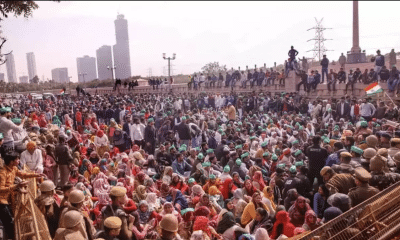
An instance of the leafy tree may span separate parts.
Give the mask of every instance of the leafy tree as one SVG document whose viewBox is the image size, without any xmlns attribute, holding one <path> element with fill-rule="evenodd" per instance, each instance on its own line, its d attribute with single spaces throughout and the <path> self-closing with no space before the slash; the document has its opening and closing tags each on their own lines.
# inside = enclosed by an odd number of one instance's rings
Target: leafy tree
<svg viewBox="0 0 400 240">
<path fill-rule="evenodd" d="M 35 84 L 39 83 L 39 79 L 37 75 L 35 75 L 30 81 L 30 83 L 35 83 Z"/>
<path fill-rule="evenodd" d="M 226 65 L 219 65 L 219 62 L 211 62 L 202 67 L 202 71 L 206 74 L 218 74 L 219 72 L 223 72 L 227 71 Z"/>
<path fill-rule="evenodd" d="M 38 4 L 34 1 L 28 0 L 26 1 L 0 1 L 0 22 L 7 18 L 8 18 L 9 14 L 13 14 L 16 17 L 21 16 L 21 15 L 26 18 L 28 18 L 32 15 L 33 11 L 39 8 Z M 0 65 L 4 64 L 6 61 L 3 56 L 10 54 L 12 51 L 9 53 L 4 54 L 2 53 L 1 52 L 2 47 L 7 40 L 5 37 L 0 35 Z M 54 1 L 59 3 L 59 0 Z"/>
</svg>

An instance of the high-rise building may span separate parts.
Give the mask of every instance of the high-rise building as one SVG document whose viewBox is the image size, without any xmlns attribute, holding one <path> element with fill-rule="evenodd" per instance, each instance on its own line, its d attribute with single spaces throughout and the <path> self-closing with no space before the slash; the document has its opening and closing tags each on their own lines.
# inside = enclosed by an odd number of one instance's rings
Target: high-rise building
<svg viewBox="0 0 400 240">
<path fill-rule="evenodd" d="M 119 14 L 114 22 L 115 24 L 116 39 L 116 43 L 113 47 L 114 64 L 116 68 L 115 71 L 115 78 L 125 79 L 131 77 L 131 71 L 130 58 L 129 45 L 128 28 L 128 24 L 126 19 L 124 19 L 124 15 Z"/>
<path fill-rule="evenodd" d="M 54 82 L 63 83 L 68 83 L 69 81 L 68 73 L 68 69 L 66 68 L 55 68 L 57 69 L 52 69 L 52 80 L 54 80 Z"/>
<path fill-rule="evenodd" d="M 85 55 L 81 58 L 77 58 L 77 64 L 78 78 L 78 82 L 87 82 L 97 79 L 96 66 L 96 58 Z"/>
<path fill-rule="evenodd" d="M 111 72 L 112 71 L 107 69 L 108 66 L 112 67 L 113 66 L 111 46 L 105 45 L 103 45 L 103 46 L 96 50 L 97 65 L 98 77 L 99 80 L 104 80 L 113 78 L 112 77 Z"/>
<path fill-rule="evenodd" d="M 6 55 L 6 62 L 7 74 L 8 82 L 11 83 L 17 83 L 16 71 L 15 66 L 14 56 L 11 52 L 10 54 Z"/>
<path fill-rule="evenodd" d="M 29 83 L 29 79 L 30 80 L 28 76 L 20 76 L 19 79 L 19 83 Z"/>
<path fill-rule="evenodd" d="M 27 55 L 27 59 L 28 73 L 29 80 L 32 80 L 33 78 L 33 77 L 37 76 L 37 72 L 36 65 L 35 56 L 33 52 L 32 52 L 25 54 Z"/>
<path fill-rule="evenodd" d="M 0 73 L 0 81 L 5 81 L 5 74 L 4 73 Z"/>
</svg>

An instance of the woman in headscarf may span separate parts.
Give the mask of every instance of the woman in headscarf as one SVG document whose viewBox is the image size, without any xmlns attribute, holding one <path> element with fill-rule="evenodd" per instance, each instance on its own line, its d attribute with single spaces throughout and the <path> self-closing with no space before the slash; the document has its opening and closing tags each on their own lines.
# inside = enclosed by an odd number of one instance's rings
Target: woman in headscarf
<svg viewBox="0 0 400 240">
<path fill-rule="evenodd" d="M 321 220 L 317 217 L 316 213 L 312 210 L 308 210 L 305 215 L 305 222 L 302 227 L 304 230 L 308 231 L 312 231 L 316 229 L 317 228 L 322 225 Z"/>
<path fill-rule="evenodd" d="M 114 143 L 113 139 L 115 131 L 116 130 L 118 126 L 114 119 L 112 118 L 110 121 L 110 127 L 108 129 L 108 137 L 110 141 L 111 144 L 115 144 Z"/>
<path fill-rule="evenodd" d="M 188 207 L 188 204 L 186 199 L 179 190 L 174 189 L 172 188 L 167 184 L 163 182 L 161 186 L 160 193 L 161 196 L 165 201 L 170 202 L 172 203 L 177 210 L 178 211 L 180 211 Z"/>
<path fill-rule="evenodd" d="M 90 154 L 89 161 L 93 164 L 98 164 L 98 163 L 100 159 L 96 151 L 92 151 Z"/>
<path fill-rule="evenodd" d="M 162 210 L 159 214 L 162 218 L 163 217 L 167 214 L 173 214 L 176 218 L 177 216 L 178 222 L 181 222 L 182 219 L 181 214 L 178 213 L 178 211 L 176 211 L 172 204 L 173 203 L 167 202 L 165 203 L 164 204 Z"/>
<path fill-rule="evenodd" d="M 232 175 L 233 182 L 234 184 L 237 188 L 241 188 L 243 187 L 243 183 L 238 172 L 233 172 Z"/>
<path fill-rule="evenodd" d="M 105 152 L 109 151 L 109 145 L 110 143 L 107 137 L 102 130 L 98 130 L 96 135 L 94 139 L 94 143 L 97 149 L 97 153 L 98 153 L 101 158 Z"/>
<path fill-rule="evenodd" d="M 173 168 L 170 166 L 166 166 L 164 170 L 163 176 L 162 178 L 162 182 L 164 182 L 168 184 L 169 185 L 171 184 L 172 180 Z"/>
<path fill-rule="evenodd" d="M 113 142 L 114 140 L 114 146 L 118 148 L 120 152 L 124 152 L 125 150 L 130 149 L 130 145 L 128 141 L 128 136 L 126 132 L 124 132 L 119 128 L 117 128 L 114 133 Z"/>
<path fill-rule="evenodd" d="M 268 231 L 266 229 L 262 228 L 258 228 L 255 232 L 255 240 L 270 240 L 268 233 Z"/>
<path fill-rule="evenodd" d="M 65 126 L 70 129 L 73 127 L 73 121 L 69 116 L 68 114 L 65 114 L 64 117 Z"/>
<path fill-rule="evenodd" d="M 42 149 L 43 165 L 43 172 L 47 177 L 48 179 L 53 181 L 54 179 L 54 171 L 55 167 L 58 167 L 54 159 L 54 157 L 52 153 L 53 150 L 54 152 L 54 146 L 52 145 L 47 145 L 44 152 Z"/>
<path fill-rule="evenodd" d="M 159 221 L 163 218 L 153 210 L 149 208 L 149 206 L 146 200 L 141 200 L 138 206 L 138 210 L 136 212 L 139 216 L 139 223 L 142 225 L 148 224 L 150 220 L 155 219 Z M 154 223 L 154 226 L 156 226 L 156 223 Z"/>
<path fill-rule="evenodd" d="M 261 171 L 256 171 L 254 174 L 252 180 L 253 178 L 253 185 L 257 190 L 261 191 L 265 188 L 265 184 L 266 185 Z"/>
<path fill-rule="evenodd" d="M 253 185 L 251 180 L 249 179 L 247 179 L 246 181 L 245 179 L 243 191 L 244 199 L 247 201 L 245 202 L 250 202 L 254 193 L 258 191 Z"/>
<path fill-rule="evenodd" d="M 75 185 L 75 187 L 76 189 L 81 190 L 84 194 L 85 195 L 84 206 L 88 209 L 92 209 L 93 207 L 93 201 L 91 200 L 92 196 L 89 189 L 83 184 L 85 183 L 79 182 Z"/>
<path fill-rule="evenodd" d="M 218 216 L 218 211 L 215 205 L 210 200 L 210 198 L 208 194 L 203 194 L 201 198 L 200 199 L 199 203 L 196 205 L 195 210 L 197 210 L 202 207 L 206 207 L 210 212 L 209 216 L 210 216 L 211 219 Z"/>
<path fill-rule="evenodd" d="M 293 237 L 295 228 L 296 228 L 290 221 L 289 213 L 285 211 L 279 211 L 276 215 L 276 220 L 273 227 L 270 237 L 272 239 L 276 239 L 283 234 L 284 235 L 288 237 Z"/>
<path fill-rule="evenodd" d="M 232 202 L 235 207 L 235 212 L 234 214 L 236 221 L 240 223 L 241 218 L 244 210 L 247 205 L 247 203 L 244 199 L 243 193 L 241 188 L 237 189 L 236 189 L 233 195 L 233 199 Z"/>
<path fill-rule="evenodd" d="M 146 174 L 144 172 L 140 171 L 141 172 L 138 172 L 135 178 L 134 183 L 135 188 L 136 188 L 140 185 L 144 185 L 144 182 L 146 178 Z"/>
<path fill-rule="evenodd" d="M 256 209 L 258 208 L 262 208 L 268 211 L 268 209 L 266 205 L 262 203 L 262 197 L 260 192 L 255 192 L 252 197 L 252 200 L 248 203 L 244 209 L 241 219 L 241 223 L 243 227 L 244 226 L 248 224 L 251 220 L 255 219 L 256 215 Z"/>
<path fill-rule="evenodd" d="M 91 162 L 87 159 L 83 159 L 81 166 L 79 168 L 79 173 L 85 177 L 88 181 L 90 181 L 90 177 L 92 173 L 92 169 L 93 169 Z"/>
<path fill-rule="evenodd" d="M 146 187 L 142 185 L 139 185 L 136 189 L 132 195 L 132 200 L 136 203 L 138 204 L 140 201 L 145 200 L 146 200 L 147 196 Z"/>
<path fill-rule="evenodd" d="M 221 219 L 218 223 L 216 230 L 216 232 L 222 236 L 222 239 L 235 239 L 234 236 L 235 235 L 234 233 L 235 229 L 239 226 L 236 223 L 235 218 L 232 212 L 227 212 L 223 214 Z"/>
<path fill-rule="evenodd" d="M 293 223 L 293 225 L 297 227 L 301 227 L 304 223 L 305 219 L 305 215 L 308 210 L 312 210 L 311 209 L 308 203 L 306 203 L 306 199 L 304 197 L 300 196 L 299 196 L 296 201 L 290 208 L 288 212 L 292 223 Z"/>
<path fill-rule="evenodd" d="M 196 184 L 192 186 L 192 192 L 190 196 L 191 204 L 193 207 L 196 206 L 196 205 L 199 201 L 202 195 L 205 193 L 202 187 L 201 186 Z"/>
<path fill-rule="evenodd" d="M 217 209 L 218 213 L 224 206 L 224 199 L 221 193 L 217 187 L 215 186 L 213 186 L 209 188 L 209 195 L 210 199 L 214 204 Z"/>
<path fill-rule="evenodd" d="M 161 192 L 157 189 L 153 179 L 151 178 L 146 178 L 144 181 L 144 186 L 146 186 L 146 189 L 147 193 L 154 193 L 158 196 L 160 193 Z"/>
<path fill-rule="evenodd" d="M 266 186 L 263 190 L 263 195 L 262 202 L 268 207 L 270 214 L 271 215 L 275 215 L 276 205 L 274 201 L 274 195 L 273 190 L 270 186 Z"/>
<path fill-rule="evenodd" d="M 147 210 L 144 214 L 140 215 L 139 216 L 140 209 L 139 209 L 131 214 L 132 215 L 134 219 L 133 224 L 132 231 L 135 236 L 135 239 L 140 240 L 146 239 L 148 238 L 153 239 L 149 237 L 156 235 L 154 234 L 156 233 L 152 230 L 158 225 L 156 225 L 157 219 L 153 217 L 150 221 L 150 217 L 148 217 L 148 219 L 146 223 L 145 224 L 141 224 L 141 217 L 144 218 L 147 216 Z M 145 208 L 145 204 L 143 203 L 141 208 Z"/>
<path fill-rule="evenodd" d="M 149 206 L 149 208 L 153 210 L 154 211 L 159 212 L 159 211 L 161 207 L 160 202 L 158 198 L 156 193 L 147 193 L 147 195 L 146 200 Z"/>
<path fill-rule="evenodd" d="M 296 201 L 299 195 L 298 194 L 297 190 L 293 188 L 293 189 L 288 190 L 288 192 L 287 196 L 284 200 L 284 205 L 285 209 L 289 209 Z"/>
<path fill-rule="evenodd" d="M 203 190 L 207 193 L 209 193 L 209 188 L 213 186 L 216 186 L 218 189 L 222 184 L 219 178 L 215 178 L 217 177 L 213 174 L 211 174 L 210 173 L 209 178 L 206 183 L 203 187 Z"/>
<path fill-rule="evenodd" d="M 104 158 L 102 159 L 98 162 L 98 166 L 101 172 L 102 172 L 109 175 L 107 168 L 107 159 Z"/>
<path fill-rule="evenodd" d="M 201 230 L 207 234 L 209 238 L 214 237 L 215 237 L 218 239 L 222 238 L 221 237 L 215 230 L 214 228 L 210 226 L 210 221 L 208 217 L 211 214 L 208 208 L 204 206 L 196 210 L 194 214 L 195 216 L 195 220 L 193 226 L 193 231 L 196 231 Z"/>
<path fill-rule="evenodd" d="M 234 184 L 232 178 L 227 178 L 224 182 L 220 188 L 221 193 L 225 200 L 233 197 L 233 194 L 237 188 Z"/>
<path fill-rule="evenodd" d="M 177 173 L 173 173 L 172 176 L 172 180 L 170 186 L 174 188 L 175 189 L 179 190 L 183 193 L 187 191 L 188 187 L 188 186 Z"/>
<path fill-rule="evenodd" d="M 267 211 L 265 209 L 261 208 L 257 208 L 256 211 L 256 217 L 247 225 L 249 230 L 250 234 L 255 234 L 256 230 L 260 228 L 263 228 L 268 230 L 272 230 L 273 224 L 269 217 L 269 215 Z"/>
</svg>

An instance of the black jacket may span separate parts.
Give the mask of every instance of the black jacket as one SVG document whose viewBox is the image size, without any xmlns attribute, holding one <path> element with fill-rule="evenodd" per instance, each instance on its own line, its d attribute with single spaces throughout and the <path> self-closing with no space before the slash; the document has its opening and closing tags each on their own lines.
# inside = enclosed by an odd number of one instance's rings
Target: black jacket
<svg viewBox="0 0 400 240">
<path fill-rule="evenodd" d="M 179 138 L 179 139 L 184 140 L 190 140 L 192 138 L 189 127 L 187 124 L 182 122 L 178 125 L 175 126 L 175 130 L 178 132 Z"/>
</svg>

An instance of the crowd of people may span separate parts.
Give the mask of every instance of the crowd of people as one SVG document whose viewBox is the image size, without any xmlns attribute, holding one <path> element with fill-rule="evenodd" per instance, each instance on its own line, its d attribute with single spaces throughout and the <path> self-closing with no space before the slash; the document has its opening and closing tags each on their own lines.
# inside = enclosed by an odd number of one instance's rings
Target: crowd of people
<svg viewBox="0 0 400 240">
<path fill-rule="evenodd" d="M 400 139 L 398 108 L 391 102 L 352 99 L 348 96 L 337 99 L 308 99 L 297 93 L 253 93 L 237 94 L 200 93 L 195 95 L 183 93 L 60 96 L 56 99 L 36 100 L 23 95 L 20 99 L 3 99 L 0 110 L 0 149 L 2 164 L 0 171 L 0 219 L 9 240 L 14 238 L 11 196 L 26 185 L 25 178 L 40 178 L 39 195 L 35 202 L 46 219 L 49 232 L 54 240 L 75 239 L 117 239 L 121 240 L 142 239 L 200 239 L 248 240 L 283 239 L 314 230 L 400 180 Z"/>
</svg>

